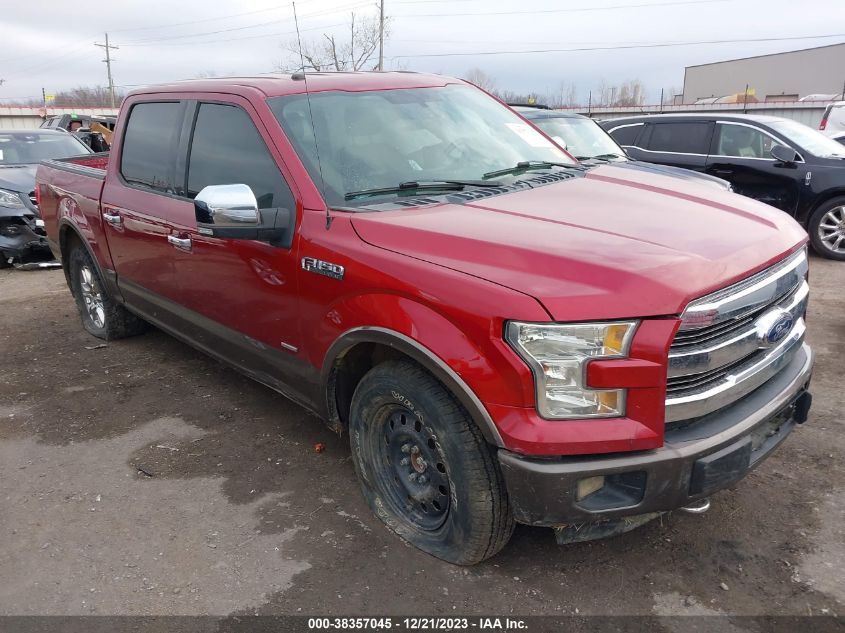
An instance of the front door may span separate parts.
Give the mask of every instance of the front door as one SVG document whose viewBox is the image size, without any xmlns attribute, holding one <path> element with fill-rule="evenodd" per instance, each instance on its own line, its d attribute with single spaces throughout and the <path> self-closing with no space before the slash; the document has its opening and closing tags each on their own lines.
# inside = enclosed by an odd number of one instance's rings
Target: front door
<svg viewBox="0 0 845 633">
<path fill-rule="evenodd" d="M 190 241 L 189 256 L 176 262 L 180 288 L 180 301 L 196 318 L 196 342 L 212 351 L 222 351 L 227 358 L 258 379 L 297 398 L 296 376 L 303 356 L 298 312 L 296 242 L 292 233 L 285 244 L 272 244 L 256 240 L 222 239 L 199 234 L 194 224 L 184 237 Z M 260 209 L 285 208 L 296 214 L 296 200 L 273 155 L 269 136 L 248 102 L 237 97 L 220 95 L 221 101 L 198 103 L 187 155 L 186 198 L 192 199 L 208 185 L 246 184 L 253 190 Z"/>
<path fill-rule="evenodd" d="M 733 185 L 735 192 L 756 199 L 794 215 L 798 204 L 801 185 L 807 172 L 805 163 L 784 164 L 771 157 L 771 149 L 775 144 L 788 145 L 758 127 L 743 123 L 719 122 L 707 162 L 707 173 L 727 180 Z"/>
</svg>

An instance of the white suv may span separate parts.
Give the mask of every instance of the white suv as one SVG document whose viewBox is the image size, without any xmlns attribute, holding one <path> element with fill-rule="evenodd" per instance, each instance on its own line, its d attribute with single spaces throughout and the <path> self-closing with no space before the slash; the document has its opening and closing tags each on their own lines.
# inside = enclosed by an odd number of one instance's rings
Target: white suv
<svg viewBox="0 0 845 633">
<path fill-rule="evenodd" d="M 845 144 L 845 101 L 832 102 L 827 106 L 823 115 L 819 128 L 824 134 L 833 138 L 841 143 Z"/>
</svg>

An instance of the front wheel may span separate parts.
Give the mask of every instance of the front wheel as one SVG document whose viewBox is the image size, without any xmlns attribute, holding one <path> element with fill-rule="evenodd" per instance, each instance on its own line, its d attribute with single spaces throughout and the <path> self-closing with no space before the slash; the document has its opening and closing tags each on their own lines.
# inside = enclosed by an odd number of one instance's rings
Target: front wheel
<svg viewBox="0 0 845 633">
<path fill-rule="evenodd" d="M 409 360 L 384 362 L 369 371 L 356 388 L 350 411 L 350 439 L 353 459 L 365 499 L 377 517 L 401 537 L 423 551 L 449 562 L 465 565 L 477 563 L 496 554 L 509 541 L 514 525 L 502 476 L 493 451 L 461 405 L 431 374 Z"/>
<path fill-rule="evenodd" d="M 811 215 L 808 224 L 808 231 L 811 242 L 815 251 L 824 257 L 837 260 L 845 260 L 845 197 L 838 197 L 824 203 Z"/>
</svg>

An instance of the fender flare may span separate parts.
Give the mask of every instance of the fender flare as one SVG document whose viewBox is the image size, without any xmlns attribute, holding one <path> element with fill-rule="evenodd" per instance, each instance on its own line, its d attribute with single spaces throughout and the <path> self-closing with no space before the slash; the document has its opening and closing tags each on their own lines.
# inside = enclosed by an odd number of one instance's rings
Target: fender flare
<svg viewBox="0 0 845 633">
<path fill-rule="evenodd" d="M 83 236 L 78 228 L 72 221 L 65 217 L 60 220 L 59 225 L 59 248 L 65 276 L 69 288 L 71 287 L 70 276 L 70 271 L 64 247 L 67 242 L 67 236 L 68 232 L 73 233 L 86 251 L 97 270 L 106 287 L 105 289 L 108 294 L 122 304 L 124 301 L 117 285 L 117 277 L 115 272 L 110 270 L 107 271 L 103 269 L 98 259 L 93 252 L 89 243 Z"/>
<path fill-rule="evenodd" d="M 326 353 L 320 377 L 321 385 L 321 393 L 325 394 L 327 411 L 330 419 L 336 418 L 336 404 L 331 396 L 330 381 L 337 362 L 349 349 L 360 343 L 376 343 L 396 349 L 412 359 L 434 375 L 458 400 L 467 411 L 482 433 L 487 442 L 501 448 L 504 444 L 498 429 L 483 404 L 474 392 L 452 368 L 429 349 L 414 339 L 397 331 L 386 328 L 373 326 L 362 326 L 348 330 L 335 340 Z"/>
</svg>

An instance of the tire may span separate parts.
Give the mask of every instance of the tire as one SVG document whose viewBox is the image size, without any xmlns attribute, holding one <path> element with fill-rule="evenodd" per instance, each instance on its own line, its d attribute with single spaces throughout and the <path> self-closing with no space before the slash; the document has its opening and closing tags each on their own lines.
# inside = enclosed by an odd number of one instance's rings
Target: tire
<svg viewBox="0 0 845 633">
<path fill-rule="evenodd" d="M 350 410 L 350 438 L 353 462 L 366 500 L 377 517 L 404 540 L 435 557 L 460 565 L 472 565 L 492 556 L 507 544 L 515 525 L 503 480 L 494 452 L 467 413 L 447 389 L 425 370 L 411 361 L 397 360 L 379 364 L 364 376 L 355 390 Z"/>
<path fill-rule="evenodd" d="M 808 232 L 812 246 L 817 253 L 823 257 L 836 260 L 845 261 L 845 197 L 838 197 L 827 201 L 814 211 L 808 222 Z"/>
<path fill-rule="evenodd" d="M 77 246 L 71 250 L 68 261 L 71 289 L 85 329 L 94 336 L 106 340 L 113 340 L 136 335 L 145 332 L 148 326 L 146 322 L 129 312 L 106 293 L 104 284 L 98 268 L 84 248 Z"/>
</svg>

